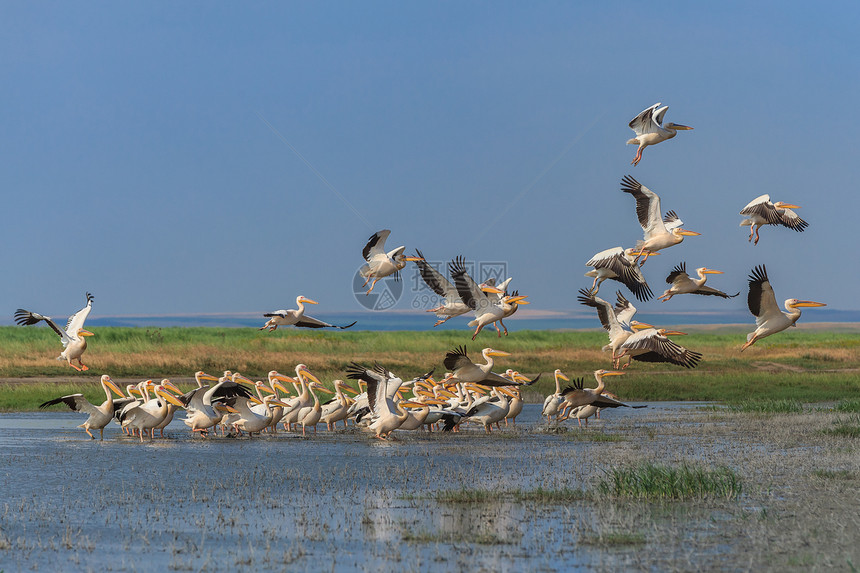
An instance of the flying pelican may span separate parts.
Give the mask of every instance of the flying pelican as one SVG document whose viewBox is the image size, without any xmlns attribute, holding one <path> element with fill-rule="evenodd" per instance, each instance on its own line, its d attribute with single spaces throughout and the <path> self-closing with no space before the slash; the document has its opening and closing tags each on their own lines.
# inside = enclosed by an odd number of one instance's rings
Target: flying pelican
<svg viewBox="0 0 860 573">
<path fill-rule="evenodd" d="M 482 355 L 487 363 L 483 365 L 475 364 L 467 357 L 467 350 L 464 345 L 446 353 L 443 362 L 446 368 L 452 372 L 451 378 L 460 382 L 477 384 L 485 386 L 508 386 L 515 385 L 519 383 L 492 372 L 494 364 L 493 357 L 509 356 L 509 353 L 488 348 L 483 348 Z M 540 378 L 540 373 L 532 380 L 524 378 L 526 385 L 531 385 Z"/>
<path fill-rule="evenodd" d="M 106 396 L 105 402 L 98 406 L 94 406 L 81 394 L 68 395 L 44 402 L 38 407 L 42 409 L 63 402 L 72 410 L 86 413 L 90 416 L 83 424 L 79 425 L 94 440 L 94 435 L 89 430 L 97 428 L 103 441 L 103 428 L 108 425 L 113 417 L 114 411 L 114 403 L 110 392 L 112 391 L 121 397 L 125 398 L 122 392 L 112 381 L 108 375 L 102 375 L 100 381 Z"/>
<path fill-rule="evenodd" d="M 625 249 L 619 246 L 596 253 L 585 265 L 593 267 L 585 276 L 594 278 L 591 290 L 594 294 L 598 293 L 601 284 L 608 279 L 612 279 L 622 283 L 632 292 L 637 299 L 644 302 L 652 298 L 653 294 L 635 259 L 643 253 L 634 249 Z"/>
<path fill-rule="evenodd" d="M 751 312 L 756 318 L 757 329 L 747 335 L 747 342 L 742 346 L 741 352 L 761 339 L 784 330 L 795 325 L 801 314 L 800 307 L 823 307 L 827 304 L 807 300 L 787 299 L 784 303 L 787 313 L 781 311 L 777 305 L 774 292 L 768 278 L 765 265 L 754 267 L 749 279 L 748 305 Z"/>
<path fill-rule="evenodd" d="M 366 279 L 362 287 L 366 286 L 373 278 L 370 288 L 366 294 L 371 292 L 379 280 L 395 273 L 395 279 L 399 279 L 399 271 L 403 269 L 408 261 L 417 261 L 417 257 L 404 256 L 405 246 L 401 246 L 387 253 L 384 250 L 385 242 L 391 231 L 385 228 L 371 236 L 362 251 L 362 256 L 368 262 L 360 268 L 360 275 Z"/>
<path fill-rule="evenodd" d="M 658 107 L 662 104 L 658 102 L 642 112 L 629 122 L 629 126 L 637 136 L 627 141 L 627 144 L 638 144 L 638 148 L 632 164 L 636 165 L 641 161 L 642 153 L 645 147 L 665 141 L 674 137 L 678 130 L 692 130 L 693 128 L 685 125 L 675 124 L 670 122 L 663 125 L 662 120 L 669 106 Z"/>
<path fill-rule="evenodd" d="M 18 308 L 14 314 L 16 325 L 33 325 L 43 320 L 60 336 L 64 350 L 57 358 L 57 360 L 66 360 L 70 366 L 79 371 L 85 371 L 89 368 L 82 363 L 81 357 L 87 347 L 86 337 L 95 335 L 82 327 L 92 307 L 93 295 L 86 293 L 87 302 L 85 307 L 69 317 L 65 330 L 61 329 L 50 317 Z M 73 365 L 72 360 L 77 360 L 79 366 Z"/>
<path fill-rule="evenodd" d="M 801 206 L 781 202 L 771 203 L 769 194 L 765 194 L 756 198 L 740 211 L 740 214 L 749 217 L 741 222 L 740 226 L 751 226 L 749 241 L 753 241 L 757 245 L 759 238 L 759 229 L 764 225 L 781 225 L 802 233 L 809 224 L 791 210 Z"/>
<path fill-rule="evenodd" d="M 563 406 L 559 420 L 565 420 L 569 415 L 569 409 L 596 403 L 597 402 L 602 403 L 604 399 L 601 395 L 605 387 L 604 377 L 611 376 L 622 375 L 623 372 L 601 369 L 594 372 L 595 378 L 598 384 L 596 388 L 583 388 L 584 380 L 581 378 L 576 379 L 573 383 L 562 390 Z"/>
<path fill-rule="evenodd" d="M 644 240 L 638 241 L 635 247 L 635 251 L 645 252 L 645 259 L 643 259 L 642 264 L 646 261 L 650 253 L 681 243 L 685 236 L 697 236 L 701 234 L 681 228 L 682 223 L 674 211 L 670 211 L 665 218 L 661 218 L 661 204 L 659 196 L 627 174 L 622 180 L 621 190 L 632 195 L 636 201 L 636 211 L 638 219 L 644 231 Z"/>
<path fill-rule="evenodd" d="M 449 319 L 469 312 L 471 308 L 463 302 L 455 286 L 430 264 L 426 260 L 421 252 L 416 249 L 416 262 L 420 271 L 420 275 L 427 286 L 439 296 L 443 298 L 443 302 L 438 307 L 425 311 L 435 313 L 438 319 L 434 327 L 444 323 Z"/>
<path fill-rule="evenodd" d="M 621 357 L 619 351 L 620 347 L 633 335 L 635 330 L 640 329 L 652 328 L 652 325 L 631 320 L 637 310 L 621 293 L 617 292 L 617 303 L 614 308 L 606 301 L 584 289 L 580 289 L 578 300 L 581 304 L 597 309 L 598 317 L 609 338 L 609 344 L 603 347 L 601 351 L 611 350 L 611 359 L 613 368 L 619 368 Z"/>
<path fill-rule="evenodd" d="M 495 287 L 487 286 L 481 287 L 468 275 L 462 257 L 458 257 L 449 264 L 449 271 L 459 294 L 464 303 L 475 312 L 475 319 L 468 323 L 468 326 L 477 328 L 472 337 L 472 341 L 485 326 L 500 320 L 505 317 L 506 309 L 503 305 L 518 304 L 527 297 L 521 295 L 515 296 L 505 295 L 503 291 Z M 501 295 L 501 297 L 490 298 L 492 294 Z"/>
<path fill-rule="evenodd" d="M 687 349 L 669 339 L 669 335 L 686 335 L 684 332 L 662 329 L 656 329 L 652 327 L 640 330 L 629 336 L 625 342 L 620 345 L 621 352 L 617 356 L 619 360 L 625 356 L 629 359 L 621 368 L 627 368 L 633 359 L 646 362 L 653 362 L 670 363 L 689 368 L 694 368 L 702 358 L 702 354 Z"/>
<path fill-rule="evenodd" d="M 329 324 L 309 316 L 304 315 L 305 308 L 303 304 L 318 304 L 318 303 L 301 295 L 296 298 L 297 310 L 280 310 L 262 315 L 269 318 L 268 322 L 258 329 L 273 331 L 279 326 L 286 326 L 293 325 L 297 327 L 312 328 L 332 328 L 347 329 L 357 323 L 355 322 L 345 326 L 340 326 Z"/>
<path fill-rule="evenodd" d="M 514 290 L 511 294 L 500 297 L 500 302 L 503 312 L 502 318 L 498 319 L 498 324 L 502 326 L 506 337 L 508 334 L 508 330 L 503 321 L 503 318 L 507 318 L 513 315 L 518 309 L 520 304 L 521 305 L 531 304 L 527 301 L 523 300 L 526 296 L 520 296 L 518 290 Z M 497 333 L 498 331 L 498 325 L 496 325 Z"/>
<path fill-rule="evenodd" d="M 739 292 L 734 295 L 729 295 L 726 293 L 704 285 L 707 279 L 706 274 L 722 274 L 724 272 L 704 267 L 696 269 L 699 279 L 697 280 L 691 279 L 686 270 L 685 261 L 674 267 L 673 271 L 666 277 L 666 283 L 672 285 L 658 299 L 666 302 L 675 295 L 682 294 L 693 294 L 718 296 L 724 298 L 732 298 L 738 296 Z"/>
</svg>

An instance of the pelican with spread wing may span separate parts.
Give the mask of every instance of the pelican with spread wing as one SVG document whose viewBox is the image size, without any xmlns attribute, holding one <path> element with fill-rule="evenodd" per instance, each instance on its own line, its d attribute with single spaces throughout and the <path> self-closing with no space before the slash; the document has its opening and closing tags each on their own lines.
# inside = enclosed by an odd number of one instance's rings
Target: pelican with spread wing
<svg viewBox="0 0 860 573">
<path fill-rule="evenodd" d="M 613 279 L 627 286 L 637 299 L 644 302 L 652 298 L 653 294 L 636 261 L 637 257 L 643 253 L 632 249 L 625 249 L 619 246 L 602 251 L 592 256 L 592 258 L 585 264 L 594 268 L 584 275 L 593 278 L 592 290 L 593 294 L 598 294 L 601 283 L 608 279 Z"/>
<path fill-rule="evenodd" d="M 617 356 L 619 360 L 625 356 L 629 358 L 622 368 L 627 368 L 632 360 L 651 362 L 670 363 L 689 368 L 695 368 L 702 357 L 703 354 L 689 350 L 667 338 L 673 335 L 685 335 L 686 333 L 678 331 L 650 327 L 636 332 L 628 337 L 619 347 L 620 352 Z"/>
<path fill-rule="evenodd" d="M 638 144 L 638 150 L 631 164 L 636 165 L 641 161 L 642 153 L 645 147 L 663 142 L 674 137 L 679 130 L 692 130 L 692 127 L 670 122 L 663 124 L 663 118 L 669 106 L 663 106 L 658 102 L 640 113 L 634 119 L 629 122 L 629 126 L 637 136 L 627 141 L 627 144 Z"/>
<path fill-rule="evenodd" d="M 757 245 L 759 238 L 759 229 L 764 225 L 780 225 L 802 233 L 808 227 L 808 223 L 797 215 L 792 209 L 800 208 L 800 206 L 779 201 L 773 204 L 767 193 L 756 198 L 741 210 L 739 214 L 747 216 L 740 224 L 740 226 L 751 226 L 750 235 L 748 241 L 753 241 Z"/>
<path fill-rule="evenodd" d="M 462 257 L 458 257 L 449 264 L 449 271 L 462 301 L 475 312 L 475 319 L 468 323 L 468 326 L 477 328 L 472 337 L 472 341 L 485 326 L 495 323 L 511 313 L 511 305 L 519 304 L 527 297 L 523 295 L 512 296 L 506 294 L 498 288 L 487 285 L 482 286 L 477 284 L 468 274 Z M 497 333 L 501 336 L 501 331 L 496 323 Z"/>
<path fill-rule="evenodd" d="M 97 428 L 100 432 L 100 439 L 103 439 L 103 431 L 113 418 L 114 414 L 114 402 L 112 398 L 111 391 L 121 397 L 125 397 L 120 389 L 116 386 L 108 375 L 102 375 L 100 381 L 107 399 L 99 406 L 92 405 L 82 394 L 76 394 L 64 396 L 40 404 L 39 409 L 62 403 L 66 404 L 71 410 L 85 413 L 89 415 L 88 419 L 80 425 L 91 438 L 95 439 L 94 435 L 89 430 Z"/>
<path fill-rule="evenodd" d="M 707 279 L 706 274 L 723 274 L 722 271 L 701 267 L 695 270 L 700 279 L 691 279 L 686 270 L 685 261 L 674 267 L 673 271 L 666 277 L 666 283 L 671 285 L 658 299 L 666 302 L 675 295 L 680 294 L 692 294 L 716 296 L 724 298 L 734 298 L 740 294 L 731 295 L 705 285 Z"/>
<path fill-rule="evenodd" d="M 455 286 L 430 264 L 426 260 L 421 252 L 416 249 L 416 263 L 419 268 L 422 279 L 430 289 L 443 299 L 442 303 L 437 307 L 426 311 L 435 313 L 438 319 L 434 326 L 438 326 L 451 318 L 467 313 L 472 309 L 463 302 Z"/>
<path fill-rule="evenodd" d="M 622 180 L 621 190 L 632 195 L 636 201 L 636 209 L 637 217 L 644 232 L 644 240 L 638 241 L 634 249 L 640 252 L 645 254 L 642 264 L 647 260 L 649 254 L 681 243 L 685 236 L 697 236 L 701 234 L 683 229 L 681 220 L 674 211 L 670 211 L 664 219 L 661 215 L 661 202 L 659 196 L 627 174 Z"/>
<path fill-rule="evenodd" d="M 286 326 L 293 325 L 297 327 L 310 328 L 333 328 L 346 329 L 356 324 L 355 322 L 345 326 L 340 326 L 327 323 L 304 314 L 305 308 L 304 304 L 318 304 L 317 302 L 300 295 L 296 299 L 297 309 L 281 310 L 263 314 L 270 320 L 258 330 L 264 330 L 268 328 L 270 332 L 277 329 L 278 326 Z"/>
<path fill-rule="evenodd" d="M 399 280 L 399 271 L 403 269 L 408 261 L 416 261 L 417 257 L 404 256 L 405 246 L 401 246 L 389 252 L 384 251 L 385 242 L 390 234 L 391 230 L 385 229 L 372 235 L 363 249 L 362 256 L 368 262 L 358 271 L 365 280 L 363 287 L 372 280 L 370 288 L 365 294 L 370 294 L 378 280 L 393 275 Z"/>
<path fill-rule="evenodd" d="M 460 382 L 477 384 L 487 386 L 508 386 L 519 385 L 520 381 L 514 381 L 491 371 L 494 365 L 493 357 L 509 356 L 509 353 L 489 348 L 483 349 L 482 354 L 486 363 L 482 365 L 471 362 L 467 354 L 466 346 L 461 346 L 447 353 L 443 361 L 445 368 L 452 372 L 451 379 Z M 532 381 L 524 377 L 519 378 L 527 385 L 531 385 L 540 378 L 540 373 Z"/>
<path fill-rule="evenodd" d="M 65 330 L 61 329 L 50 317 L 22 309 L 17 309 L 14 316 L 17 325 L 34 325 L 43 320 L 60 336 L 64 350 L 56 360 L 66 360 L 70 366 L 79 371 L 85 371 L 89 368 L 81 362 L 81 357 L 87 347 L 86 337 L 93 336 L 93 333 L 83 328 L 86 319 L 92 308 L 93 295 L 88 292 L 86 294 L 87 302 L 85 307 L 69 317 Z M 78 365 L 72 364 L 73 359 L 77 361 Z"/>
<path fill-rule="evenodd" d="M 582 304 L 596 309 L 602 326 L 607 332 L 610 343 L 603 347 L 602 351 L 611 350 L 611 357 L 613 368 L 618 368 L 620 363 L 619 348 L 638 329 L 652 328 L 651 325 L 631 320 L 638 310 L 618 290 L 617 295 L 617 303 L 614 309 L 611 304 L 584 289 L 580 289 L 577 300 Z"/>
<path fill-rule="evenodd" d="M 749 278 L 748 306 L 750 311 L 756 318 L 756 330 L 747 335 L 747 342 L 742 346 L 741 352 L 761 339 L 784 330 L 795 325 L 801 314 L 800 307 L 824 307 L 825 303 L 797 299 L 793 298 L 785 300 L 784 307 L 788 312 L 780 311 L 764 265 L 754 267 Z"/>
</svg>

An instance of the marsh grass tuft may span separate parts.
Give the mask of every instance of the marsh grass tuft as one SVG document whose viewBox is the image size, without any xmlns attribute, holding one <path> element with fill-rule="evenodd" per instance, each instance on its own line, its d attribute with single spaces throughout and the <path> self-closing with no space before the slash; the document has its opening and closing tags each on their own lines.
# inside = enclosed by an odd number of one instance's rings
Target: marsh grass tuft
<svg viewBox="0 0 860 573">
<path fill-rule="evenodd" d="M 601 494 L 618 498 L 646 500 L 681 500 L 711 498 L 735 499 L 741 494 L 742 486 L 739 476 L 729 468 L 723 467 L 712 470 L 685 464 L 678 467 L 649 463 L 645 463 L 628 468 L 613 469 L 608 472 L 607 478 L 600 481 L 597 486 L 597 491 Z"/>
<path fill-rule="evenodd" d="M 853 400 L 843 399 L 838 402 L 834 408 L 835 411 L 842 412 L 860 412 L 860 400 Z"/>
<path fill-rule="evenodd" d="M 846 418 L 840 418 L 833 422 L 833 427 L 823 430 L 823 433 L 829 435 L 854 438 L 860 437 L 860 413 Z"/>
<path fill-rule="evenodd" d="M 791 399 L 776 399 L 772 400 L 752 400 L 728 405 L 729 409 L 734 412 L 753 413 L 771 414 L 778 413 L 803 413 L 803 406 L 799 401 Z"/>
</svg>

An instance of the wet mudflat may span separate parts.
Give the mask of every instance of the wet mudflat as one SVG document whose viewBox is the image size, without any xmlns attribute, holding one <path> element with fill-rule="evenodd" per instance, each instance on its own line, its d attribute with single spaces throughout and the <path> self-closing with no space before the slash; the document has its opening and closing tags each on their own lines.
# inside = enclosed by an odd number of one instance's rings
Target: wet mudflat
<svg viewBox="0 0 860 573">
<path fill-rule="evenodd" d="M 517 426 L 488 436 L 473 426 L 458 434 L 400 433 L 398 441 L 382 442 L 352 429 L 303 437 L 284 433 L 252 439 L 194 439 L 177 419 L 168 428 L 169 438 L 141 444 L 108 427 L 105 442 L 91 441 L 77 426 L 85 417 L 72 413 L 0 414 L 3 497 L 0 507 L 0 568 L 6 571 L 52 569 L 83 571 L 231 571 L 240 569 L 336 571 L 369 570 L 553 571 L 562 569 L 713 570 L 781 569 L 851 571 L 860 566 L 860 460 L 857 437 L 827 433 L 849 416 L 812 408 L 801 414 L 743 414 L 686 403 L 656 403 L 643 410 L 611 411 L 582 431 L 570 423 L 560 431 L 539 421 L 539 406 L 527 405 Z M 597 486 L 615 469 L 647 462 L 731 469 L 743 483 L 740 497 L 645 502 L 601 494 Z"/>
</svg>

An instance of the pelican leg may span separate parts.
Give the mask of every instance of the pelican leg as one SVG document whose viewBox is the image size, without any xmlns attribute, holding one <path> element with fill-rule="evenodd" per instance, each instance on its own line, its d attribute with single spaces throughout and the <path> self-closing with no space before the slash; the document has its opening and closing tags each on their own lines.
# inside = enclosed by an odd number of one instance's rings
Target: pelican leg
<svg viewBox="0 0 860 573">
<path fill-rule="evenodd" d="M 637 151 L 636 155 L 631 163 L 633 166 L 638 165 L 638 164 L 641 160 L 642 155 L 643 147 L 640 146 L 637 150 Z"/>
<path fill-rule="evenodd" d="M 474 341 L 478 334 L 479 334 L 483 327 L 482 325 L 479 325 L 476 329 L 475 333 L 473 334 L 472 339 Z"/>
<path fill-rule="evenodd" d="M 374 279 L 369 290 L 366 293 L 366 295 L 369 295 L 373 290 L 375 286 L 375 284 L 380 280 L 377 278 L 375 279 Z"/>
<path fill-rule="evenodd" d="M 363 282 L 362 288 L 364 288 L 370 280 L 371 277 L 369 276 L 367 276 L 364 283 Z"/>
<path fill-rule="evenodd" d="M 497 332 L 498 337 L 501 338 L 501 332 L 499 328 L 498 322 L 493 322 L 494 326 Z"/>
<path fill-rule="evenodd" d="M 741 351 L 742 352 L 746 349 L 751 346 L 757 341 L 757 338 L 758 337 L 754 336 L 742 346 Z"/>
<path fill-rule="evenodd" d="M 750 225 L 750 234 L 748 238 L 748 242 L 752 242 L 752 241 L 754 237 L 755 227 L 756 227 L 755 224 L 751 224 L 753 225 Z"/>
<path fill-rule="evenodd" d="M 644 257 L 639 264 L 640 269 L 644 265 L 651 253 L 649 252 L 651 251 L 646 251 Z"/>
<path fill-rule="evenodd" d="M 79 372 L 83 370 L 82 369 L 75 365 L 70 361 L 68 361 L 69 365 Z"/>
<path fill-rule="evenodd" d="M 438 319 L 434 325 L 434 327 L 445 323 L 446 322 L 451 318 L 450 316 L 443 319 L 439 320 Z"/>
<path fill-rule="evenodd" d="M 501 319 L 500 318 L 499 322 L 502 326 L 504 330 L 504 335 L 507 336 L 508 336 L 508 330 Z"/>
<path fill-rule="evenodd" d="M 755 236 L 754 245 L 758 245 L 757 244 L 759 240 L 759 227 L 758 225 L 755 229 Z"/>
</svg>

